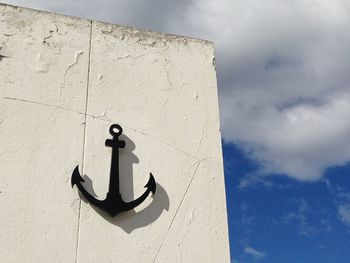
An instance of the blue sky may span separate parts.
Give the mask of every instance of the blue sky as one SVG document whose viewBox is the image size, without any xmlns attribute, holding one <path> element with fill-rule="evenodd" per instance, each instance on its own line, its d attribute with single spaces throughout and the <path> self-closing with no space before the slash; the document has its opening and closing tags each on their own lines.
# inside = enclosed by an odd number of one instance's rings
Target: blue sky
<svg viewBox="0 0 350 263">
<path fill-rule="evenodd" d="M 336 262 L 341 263 L 349 262 L 350 256 L 349 244 L 350 236 L 350 211 L 349 207 L 350 197 L 350 183 L 349 178 L 350 164 L 328 169 L 323 180 L 310 183 L 301 182 L 283 175 L 270 175 L 257 179 L 253 176 L 258 170 L 259 164 L 252 160 L 236 145 L 224 143 L 223 151 L 224 151 L 227 202 L 230 228 L 230 243 L 232 262 L 277 262 L 290 262 L 307 263 L 311 262 L 326 263 Z M 348 214 L 343 214 L 345 208 Z"/>
<path fill-rule="evenodd" d="M 350 262 L 350 200 L 350 149 L 349 145 L 350 131 L 350 0 L 202 0 L 99 0 L 2 0 L 7 3 L 136 27 L 211 40 L 215 43 L 221 125 L 223 145 L 232 263 L 276 262 L 311 263 Z"/>
</svg>

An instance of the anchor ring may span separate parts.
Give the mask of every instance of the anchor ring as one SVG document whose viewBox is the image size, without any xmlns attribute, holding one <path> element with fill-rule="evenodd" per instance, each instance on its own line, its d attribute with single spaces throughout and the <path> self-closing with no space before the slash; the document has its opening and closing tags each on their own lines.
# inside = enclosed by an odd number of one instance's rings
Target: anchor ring
<svg viewBox="0 0 350 263">
<path fill-rule="evenodd" d="M 113 124 L 112 126 L 111 124 L 109 131 L 112 136 L 120 136 L 122 134 L 122 130 L 123 131 L 121 126 L 117 124 Z M 117 131 L 117 132 L 115 131 L 116 129 Z"/>
</svg>

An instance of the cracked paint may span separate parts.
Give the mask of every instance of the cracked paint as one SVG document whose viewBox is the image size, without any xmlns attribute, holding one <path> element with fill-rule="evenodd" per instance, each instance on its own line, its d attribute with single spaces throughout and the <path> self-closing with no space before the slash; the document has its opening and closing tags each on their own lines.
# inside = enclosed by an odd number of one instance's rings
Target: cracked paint
<svg viewBox="0 0 350 263">
<path fill-rule="evenodd" d="M 182 262 L 183 257 L 181 249 L 181 247 L 189 232 L 191 227 L 191 225 L 194 220 L 194 212 L 195 208 L 192 204 L 192 208 L 190 214 L 190 218 L 186 225 L 186 229 L 185 233 L 182 237 L 180 241 L 177 243 L 177 247 L 179 255 L 179 261 Z"/>
<path fill-rule="evenodd" d="M 146 136 L 158 143 L 172 148 L 190 157 L 197 159 L 198 158 L 189 152 L 187 152 L 177 146 L 165 141 L 160 140 L 157 138 L 146 133 L 124 125 L 125 128 L 132 131 Z"/>
<path fill-rule="evenodd" d="M 7 119 L 7 115 L 6 117 L 2 118 L 0 121 L 0 125 Z"/>
<path fill-rule="evenodd" d="M 79 215 L 80 205 L 80 200 L 81 199 L 77 198 L 75 199 L 74 199 L 70 206 L 71 206 L 71 207 L 76 215 L 78 216 Z"/>
<path fill-rule="evenodd" d="M 78 63 L 79 59 L 79 57 L 85 52 L 81 51 L 78 51 L 75 55 L 73 62 L 68 65 L 65 69 L 65 71 L 63 77 L 63 82 L 60 87 L 59 94 L 60 99 L 62 96 L 63 89 L 65 88 L 66 82 L 66 77 L 68 73 L 68 72 L 74 65 Z"/>
<path fill-rule="evenodd" d="M 199 153 L 201 149 L 203 141 L 204 138 L 206 133 L 205 132 L 207 125 L 208 121 L 207 117 L 205 123 L 202 128 L 202 133 L 198 143 L 198 145 L 195 156 L 198 158 Z"/>
<path fill-rule="evenodd" d="M 153 263 L 155 263 L 162 248 L 166 240 L 170 230 L 175 220 L 186 196 L 189 190 L 196 175 L 201 163 L 204 160 L 200 160 L 195 163 L 189 168 L 189 172 L 195 165 L 197 165 L 189 183 L 185 191 L 177 208 L 174 216 L 170 223 L 170 224 L 161 243 L 153 260 Z"/>
<path fill-rule="evenodd" d="M 46 107 L 59 109 L 65 111 L 67 111 L 81 115 L 90 117 L 92 118 L 101 120 L 109 123 L 111 122 L 107 120 L 102 118 L 102 116 L 97 116 L 90 114 L 85 114 L 84 112 L 76 111 L 72 109 L 67 108 L 57 105 L 53 105 L 40 102 L 32 101 L 24 99 L 16 98 L 12 97 L 8 97 L 4 96 L 6 97 L 1 97 L 1 99 L 10 100 L 27 103 L 29 103 Z"/>
</svg>

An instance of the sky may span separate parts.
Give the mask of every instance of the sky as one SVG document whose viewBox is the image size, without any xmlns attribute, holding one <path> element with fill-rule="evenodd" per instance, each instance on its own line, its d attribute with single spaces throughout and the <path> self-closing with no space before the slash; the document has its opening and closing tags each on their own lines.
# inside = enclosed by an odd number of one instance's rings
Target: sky
<svg viewBox="0 0 350 263">
<path fill-rule="evenodd" d="M 231 263 L 277 262 L 310 263 L 350 262 L 350 249 L 346 249 L 350 241 L 350 149 L 349 145 L 350 123 L 350 4 L 348 0 L 183 0 L 98 0 L 59 0 L 1 0 L 6 3 L 119 24 L 211 40 L 215 43 L 227 201 L 229 220 Z"/>
</svg>

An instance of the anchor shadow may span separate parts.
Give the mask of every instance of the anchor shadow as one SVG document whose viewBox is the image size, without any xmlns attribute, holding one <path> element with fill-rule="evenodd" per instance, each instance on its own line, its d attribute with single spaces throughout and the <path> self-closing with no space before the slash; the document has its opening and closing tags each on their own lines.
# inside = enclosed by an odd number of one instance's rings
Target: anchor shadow
<svg viewBox="0 0 350 263">
<path fill-rule="evenodd" d="M 169 211 L 170 204 L 168 195 L 163 187 L 158 183 L 156 183 L 156 192 L 154 196 L 150 195 L 147 199 L 152 198 L 149 205 L 140 211 L 131 210 L 126 212 L 123 212 L 113 217 L 97 207 L 91 205 L 92 208 L 103 218 L 110 223 L 123 229 L 125 232 L 130 233 L 137 228 L 144 227 L 152 223 L 158 219 L 164 210 Z M 123 134 L 119 137 L 126 142 L 126 147 L 119 153 L 119 178 L 120 192 L 123 199 L 127 202 L 135 199 L 133 188 L 133 165 L 139 163 L 139 159 L 133 152 L 135 149 L 135 144 L 125 135 Z M 95 197 L 97 196 L 93 188 L 92 180 L 86 175 L 84 175 L 84 181 L 85 179 L 84 187 L 89 193 Z M 86 203 L 88 203 L 82 194 L 79 191 L 80 198 Z M 156 180 L 157 180 L 156 174 L 154 175 Z"/>
</svg>

